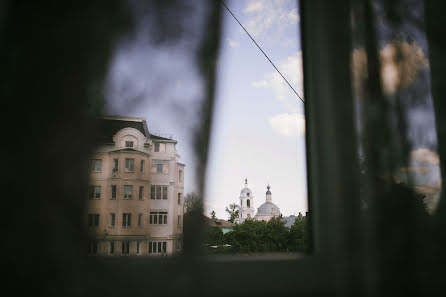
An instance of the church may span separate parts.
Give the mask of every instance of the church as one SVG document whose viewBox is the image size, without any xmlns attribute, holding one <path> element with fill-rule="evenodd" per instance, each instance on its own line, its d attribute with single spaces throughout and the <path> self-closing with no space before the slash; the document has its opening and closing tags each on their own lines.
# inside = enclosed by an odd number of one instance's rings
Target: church
<svg viewBox="0 0 446 297">
<path fill-rule="evenodd" d="M 248 182 L 246 178 L 244 187 L 241 191 L 239 199 L 240 199 L 239 217 L 235 219 L 235 223 L 242 223 L 244 220 L 249 219 L 268 221 L 272 218 L 277 217 L 281 215 L 279 207 L 272 202 L 272 194 L 270 190 L 271 187 L 268 184 L 266 194 L 266 201 L 257 209 L 257 213 L 254 215 L 255 211 L 254 206 L 254 196 L 252 190 L 248 186 Z"/>
</svg>

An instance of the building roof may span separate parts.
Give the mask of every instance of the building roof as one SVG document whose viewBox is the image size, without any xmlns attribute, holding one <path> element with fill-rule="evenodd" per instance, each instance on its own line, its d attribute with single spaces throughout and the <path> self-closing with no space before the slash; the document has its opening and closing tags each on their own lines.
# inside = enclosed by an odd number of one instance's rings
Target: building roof
<svg viewBox="0 0 446 297">
<path fill-rule="evenodd" d="M 252 190 L 249 188 L 245 187 L 244 190 L 243 188 L 240 194 L 242 196 L 245 194 L 247 194 L 249 197 L 252 193 Z M 249 195 L 248 194 L 249 192 Z"/>
<path fill-rule="evenodd" d="M 265 202 L 259 207 L 257 212 L 256 215 L 256 216 L 263 215 L 280 215 L 280 210 L 278 206 L 271 202 Z"/>
<path fill-rule="evenodd" d="M 206 217 L 207 222 L 208 220 L 208 225 L 213 227 L 226 228 L 231 228 L 235 226 L 235 224 L 225 220 L 221 219 L 213 219 Z"/>
<path fill-rule="evenodd" d="M 125 128 L 133 128 L 141 132 L 145 137 L 149 137 L 150 134 L 147 127 L 145 118 L 125 117 L 112 116 L 103 117 L 98 119 L 98 124 L 100 131 L 100 140 L 104 142 L 113 142 L 113 136 L 119 131 Z"/>
<path fill-rule="evenodd" d="M 163 137 L 158 135 L 150 134 L 150 138 L 154 140 L 164 140 L 171 141 L 173 140 L 172 137 L 170 138 Z"/>
</svg>

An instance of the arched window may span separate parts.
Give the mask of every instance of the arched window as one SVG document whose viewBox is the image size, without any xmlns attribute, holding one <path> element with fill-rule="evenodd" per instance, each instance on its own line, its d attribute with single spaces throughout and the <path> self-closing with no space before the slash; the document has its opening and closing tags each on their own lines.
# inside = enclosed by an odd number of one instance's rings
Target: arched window
<svg viewBox="0 0 446 297">
<path fill-rule="evenodd" d="M 250 200 L 248 198 L 247 203 L 247 207 L 250 208 Z"/>
</svg>

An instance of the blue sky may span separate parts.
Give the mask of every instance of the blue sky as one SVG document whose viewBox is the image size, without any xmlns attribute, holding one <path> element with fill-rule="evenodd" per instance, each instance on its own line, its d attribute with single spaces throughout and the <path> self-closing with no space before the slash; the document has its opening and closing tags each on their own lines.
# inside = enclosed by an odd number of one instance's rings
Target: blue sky
<svg viewBox="0 0 446 297">
<path fill-rule="evenodd" d="M 307 211 L 306 167 L 305 154 L 305 120 L 302 103 L 232 17 L 223 9 L 224 19 L 220 53 L 218 61 L 216 104 L 211 135 L 211 143 L 205 193 L 205 211 L 208 216 L 213 209 L 219 218 L 228 218 L 224 208 L 231 203 L 238 203 L 238 197 L 246 177 L 254 193 L 254 208 L 259 207 L 265 200 L 266 185 L 270 183 L 273 202 L 277 204 L 284 215 Z M 203 87 L 194 63 L 195 47 L 205 27 L 199 17 L 194 20 L 192 34 L 167 44 L 153 44 L 147 32 L 150 16 L 143 17 L 137 23 L 134 34 L 125 37 L 115 51 L 110 67 L 105 90 L 107 104 L 106 109 L 109 114 L 146 117 L 150 132 L 172 134 L 178 142 L 177 148 L 181 162 L 186 164 L 185 177 L 185 193 L 197 191 L 195 174 L 196 164 L 192 142 L 194 130 L 200 122 L 199 113 Z M 301 96 L 303 97 L 298 8 L 295 0 L 247 0 L 243 1 L 228 1 L 227 4 Z M 136 12 L 142 11 L 134 2 Z M 193 9 L 201 9 L 199 4 Z"/>
</svg>

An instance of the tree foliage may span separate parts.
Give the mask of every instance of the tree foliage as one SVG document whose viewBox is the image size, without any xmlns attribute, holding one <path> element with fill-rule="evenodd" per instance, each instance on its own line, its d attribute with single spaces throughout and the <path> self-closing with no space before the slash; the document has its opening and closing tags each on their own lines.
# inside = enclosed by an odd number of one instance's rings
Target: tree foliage
<svg viewBox="0 0 446 297">
<path fill-rule="evenodd" d="M 236 225 L 232 231 L 225 234 L 224 239 L 225 243 L 230 244 L 231 247 L 229 252 L 234 253 L 278 252 L 299 251 L 304 251 L 306 243 L 305 244 L 306 233 L 305 218 L 297 218 L 293 226 L 289 229 L 285 226 L 285 222 L 279 218 L 274 218 L 267 222 L 265 221 L 245 220 L 243 223 Z"/>
<path fill-rule="evenodd" d="M 200 211 L 202 207 L 202 202 L 199 196 L 195 193 L 188 193 L 184 199 L 183 210 L 185 214 L 192 211 Z"/>
<path fill-rule="evenodd" d="M 229 205 L 229 209 L 228 207 L 226 207 L 226 211 L 229 215 L 229 220 L 232 223 L 234 223 L 234 221 L 239 215 L 239 205 L 235 203 Z"/>
</svg>

